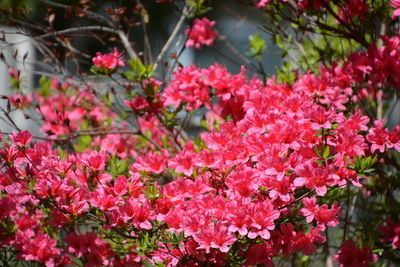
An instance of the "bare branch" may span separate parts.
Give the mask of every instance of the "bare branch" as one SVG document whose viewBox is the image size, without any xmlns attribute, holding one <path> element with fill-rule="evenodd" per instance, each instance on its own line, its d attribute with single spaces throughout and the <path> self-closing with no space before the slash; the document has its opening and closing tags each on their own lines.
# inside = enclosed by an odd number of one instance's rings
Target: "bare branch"
<svg viewBox="0 0 400 267">
<path fill-rule="evenodd" d="M 112 21 L 111 21 L 105 17 L 95 12 L 90 11 L 88 10 L 80 9 L 80 11 L 81 11 L 87 15 L 89 17 L 103 22 L 110 26 L 113 26 Z M 39 0 L 39 1 L 51 6 L 66 9 L 70 9 L 71 7 L 70 5 L 66 5 L 59 3 L 54 2 L 49 0 Z"/>
<path fill-rule="evenodd" d="M 117 33 L 118 34 L 121 41 L 126 50 L 127 51 L 130 58 L 137 59 L 138 57 L 137 53 L 135 51 L 132 47 L 127 36 L 122 30 L 118 30 Z"/>
<path fill-rule="evenodd" d="M 184 7 L 180 18 L 174 29 L 166 43 L 164 45 L 159 54 L 160 55 L 158 55 L 153 67 L 153 70 L 156 70 L 160 62 L 176 37 L 178 35 L 179 31 L 183 24 L 186 18 L 190 11 L 190 8 L 185 5 L 185 7 Z"/>
</svg>

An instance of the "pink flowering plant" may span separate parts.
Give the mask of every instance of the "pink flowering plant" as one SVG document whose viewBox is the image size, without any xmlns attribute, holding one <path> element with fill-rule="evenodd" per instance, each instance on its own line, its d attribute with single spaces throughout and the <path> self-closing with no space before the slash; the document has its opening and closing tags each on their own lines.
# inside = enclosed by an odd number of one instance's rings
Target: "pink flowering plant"
<svg viewBox="0 0 400 267">
<path fill-rule="evenodd" d="M 208 46 L 212 45 L 214 41 L 218 35 L 216 31 L 213 28 L 216 22 L 214 21 L 210 21 L 208 18 L 204 17 L 203 18 L 194 20 L 192 27 L 190 27 L 185 30 L 185 34 L 188 36 L 188 40 L 186 41 L 185 46 L 188 47 L 194 46 L 197 49 L 201 49 L 202 45 Z"/>
<path fill-rule="evenodd" d="M 267 21 L 275 22 L 258 27 L 270 34 L 285 55 L 294 50 L 299 54 L 294 58 L 286 56 L 276 76 L 266 74 L 263 67 L 263 55 L 267 49 L 266 42 L 259 33 L 249 36 L 249 52 L 237 57 L 247 60 L 237 74 L 218 62 L 204 68 L 195 64 L 183 65 L 179 60 L 183 50 L 204 48 L 227 39 L 216 30 L 219 23 L 206 17 L 214 1 L 192 0 L 180 5 L 174 1 L 155 1 L 158 7 L 172 6 L 180 11 L 180 20 L 156 58 L 152 56 L 152 40 L 146 35 L 149 17 L 147 6 L 138 1 L 132 15 L 141 18 L 131 26 L 142 26 L 144 46 L 128 39 L 128 31 L 116 22 L 129 22 L 126 7 L 104 8 L 105 14 L 96 13 L 89 1 L 69 6 L 45 1 L 51 14 L 53 8 L 60 8 L 69 16 L 76 16 L 97 22 L 99 27 L 84 25 L 77 30 L 105 31 L 120 41 L 119 47 L 108 46 L 88 57 L 91 73 L 82 72 L 78 75 L 41 76 L 37 90 L 28 92 L 20 71 L 10 67 L 11 84 L 7 94 L 1 96 L 1 116 L 15 130 L 0 132 L 0 262 L 6 266 L 18 264 L 48 266 L 276 266 L 291 264 L 295 266 L 319 266 L 323 264 L 345 266 L 380 266 L 400 263 L 400 206 L 398 194 L 400 187 L 400 124 L 389 124 L 400 89 L 400 41 L 397 2 L 333 1 L 251 1 L 252 12 L 265 13 Z M 11 114 L 21 111 L 27 120 L 39 121 L 41 134 L 36 135 L 20 127 Z M 53 33 L 37 39 L 53 36 L 79 57 L 86 58 L 66 44 L 69 31 L 52 29 Z M 173 52 L 165 59 L 172 42 L 179 36 L 185 39 L 178 53 Z M 6 15 L 18 22 L 24 12 L 4 10 Z M 193 116 L 202 117 L 197 132 L 190 129 Z M 279 26 L 281 21 L 289 21 L 298 34 L 290 36 L 292 29 Z M 377 20 L 385 29 L 375 34 Z M 255 75 L 250 72 L 254 64 L 260 66 Z M 55 17 L 49 16 L 45 21 L 51 26 Z"/>
</svg>

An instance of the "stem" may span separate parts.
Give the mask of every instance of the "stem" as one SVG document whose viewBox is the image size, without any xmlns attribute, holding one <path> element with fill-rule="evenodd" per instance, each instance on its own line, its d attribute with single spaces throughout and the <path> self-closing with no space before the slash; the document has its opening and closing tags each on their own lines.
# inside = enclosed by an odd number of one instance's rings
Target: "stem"
<svg viewBox="0 0 400 267">
<path fill-rule="evenodd" d="M 87 15 L 87 16 L 97 20 L 102 21 L 111 26 L 112 26 L 112 22 L 105 17 L 99 14 L 88 10 L 81 9 L 79 10 Z M 39 1 L 49 5 L 55 7 L 66 9 L 70 9 L 71 7 L 70 5 L 66 5 L 59 3 L 54 2 L 49 0 L 39 0 Z"/>
<path fill-rule="evenodd" d="M 153 71 L 157 69 L 158 65 L 162 59 L 176 37 L 178 35 L 179 31 L 183 24 L 186 18 L 190 11 L 190 7 L 189 9 L 185 4 L 185 7 L 184 7 L 180 18 L 174 29 L 166 43 L 164 45 L 156 59 L 156 60 L 153 67 Z"/>
<path fill-rule="evenodd" d="M 350 207 L 350 185 L 348 185 L 347 188 L 347 204 L 346 202 L 347 207 L 344 222 L 345 224 L 343 228 L 343 237 L 342 242 L 343 244 L 346 239 L 348 228 L 348 222 Z"/>
</svg>

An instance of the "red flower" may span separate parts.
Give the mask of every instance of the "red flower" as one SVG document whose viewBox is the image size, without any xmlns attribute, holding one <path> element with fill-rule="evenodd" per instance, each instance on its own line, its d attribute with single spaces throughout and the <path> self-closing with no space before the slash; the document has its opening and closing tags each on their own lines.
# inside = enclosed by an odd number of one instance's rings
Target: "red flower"
<svg viewBox="0 0 400 267">
<path fill-rule="evenodd" d="M 391 6 L 395 9 L 392 16 L 392 19 L 394 19 L 400 16 L 400 0 L 391 0 L 390 3 Z"/>
<path fill-rule="evenodd" d="M 208 18 L 204 17 L 201 19 L 195 19 L 192 27 L 187 29 L 186 29 L 185 33 L 188 37 L 189 38 L 184 46 L 189 47 L 193 46 L 197 49 L 201 49 L 202 44 L 203 45 L 210 46 L 213 44 L 214 40 L 218 35 L 212 28 L 215 24 L 215 21 L 210 21 Z"/>
<path fill-rule="evenodd" d="M 271 258 L 277 254 L 277 250 L 275 246 L 270 242 L 266 242 L 261 244 L 256 244 L 250 247 L 247 252 L 247 260 L 244 264 L 244 266 L 255 266 L 259 264 L 263 264 L 263 266 L 274 266 Z"/>
<path fill-rule="evenodd" d="M 60 249 L 56 248 L 57 240 L 53 239 L 47 234 L 43 233 L 43 231 L 40 231 L 37 233 L 35 238 L 31 239 L 20 230 L 16 239 L 18 249 L 22 251 L 21 252 L 18 257 L 27 261 L 32 261 L 34 260 L 45 264 L 46 267 L 51 267 L 55 266 L 55 262 L 60 256 Z"/>
<path fill-rule="evenodd" d="M 113 255 L 113 253 L 110 249 L 110 245 L 100 238 L 93 232 L 89 232 L 81 235 L 80 234 L 72 233 L 68 234 L 65 240 L 67 244 L 67 248 L 68 252 L 73 253 L 77 258 L 85 257 L 88 262 L 86 266 L 101 266 L 106 263 L 108 257 Z"/>
<path fill-rule="evenodd" d="M 366 137 L 367 141 L 371 143 L 372 144 L 371 149 L 372 154 L 375 150 L 379 150 L 382 154 L 385 150 L 385 146 L 389 138 L 389 132 L 388 130 L 384 128 L 384 122 L 382 121 L 376 120 L 374 123 L 374 127 L 370 129 L 368 134 Z"/>
<path fill-rule="evenodd" d="M 10 95 L 9 98 L 10 103 L 17 108 L 21 108 L 22 109 L 26 108 L 31 104 L 32 100 L 32 94 L 27 95 L 21 94 L 17 93 L 19 94 Z"/>
<path fill-rule="evenodd" d="M 341 248 L 338 252 L 333 258 L 335 262 L 339 263 L 339 267 L 368 267 L 370 262 L 376 262 L 378 259 L 377 255 L 371 253 L 370 249 L 367 245 L 363 248 L 360 248 L 355 244 L 350 241 L 346 240 L 343 244 Z"/>
<path fill-rule="evenodd" d="M 391 242 L 392 244 L 392 248 L 396 249 L 400 247 L 400 224 L 396 224 L 393 220 L 392 218 L 388 217 L 386 220 L 386 225 L 381 225 L 378 230 L 383 234 L 386 235 L 380 240 L 383 242 Z"/>
<path fill-rule="evenodd" d="M 158 174 L 162 172 L 166 166 L 169 155 L 168 151 L 164 149 L 161 150 L 162 154 L 161 156 L 158 154 L 154 152 L 149 152 L 145 155 L 142 155 L 138 157 L 133 165 L 133 167 L 139 170 L 144 170 L 149 172 L 156 173 Z"/>
<path fill-rule="evenodd" d="M 267 201 L 257 203 L 253 203 L 250 205 L 248 213 L 251 218 L 251 228 L 248 234 L 249 238 L 253 239 L 259 236 L 267 240 L 271 236 L 269 231 L 275 229 L 275 225 L 274 221 L 280 217 L 280 212 L 274 208 L 270 201 L 266 200 Z"/>
<path fill-rule="evenodd" d="M 9 73 L 10 75 L 13 79 L 18 80 L 20 77 L 20 71 L 13 68 L 9 68 L 8 71 L 9 69 Z"/>
<path fill-rule="evenodd" d="M 123 60 L 122 54 L 118 52 L 117 48 L 114 48 L 114 52 L 107 54 L 102 54 L 99 52 L 96 53 L 96 57 L 93 58 L 93 62 L 96 67 L 103 68 L 109 70 L 110 70 L 117 67 L 118 66 L 125 66 L 125 64 Z"/>
<path fill-rule="evenodd" d="M 20 131 L 20 132 L 12 134 L 10 137 L 10 139 L 14 144 L 18 146 L 25 147 L 30 142 L 32 138 L 32 134 L 30 132 L 26 131 Z"/>
<path fill-rule="evenodd" d="M 317 248 L 315 244 L 315 242 L 320 243 L 322 243 L 326 241 L 326 239 L 324 235 L 320 233 L 323 229 L 320 227 L 315 227 L 317 228 L 312 228 L 310 229 L 310 233 L 298 232 L 294 238 L 295 240 L 293 249 L 294 251 L 299 250 L 301 250 L 303 254 L 307 255 L 311 255 L 313 252 L 317 250 Z"/>
<path fill-rule="evenodd" d="M 211 248 L 217 248 L 223 252 L 228 252 L 229 248 L 228 246 L 232 244 L 236 241 L 236 237 L 228 231 L 228 228 L 220 223 L 215 224 L 214 226 L 210 225 L 198 233 L 193 236 L 194 240 L 200 245 L 197 249 L 205 249 L 208 254 Z"/>
<path fill-rule="evenodd" d="M 170 159 L 168 165 L 169 167 L 174 169 L 176 173 L 183 173 L 187 176 L 193 175 L 192 174 L 195 167 L 196 158 L 197 154 L 195 154 L 189 151 L 185 151 L 176 155 L 174 158 Z"/>
<path fill-rule="evenodd" d="M 345 22 L 346 22 L 357 16 L 362 20 L 366 19 L 365 18 L 365 14 L 368 10 L 369 9 L 369 5 L 363 2 L 365 1 L 362 0 L 351 0 L 346 3 L 345 7 L 340 10 L 339 15 L 341 19 Z"/>
<path fill-rule="evenodd" d="M 399 152 L 400 152 L 400 125 L 396 125 L 393 130 L 389 135 L 387 146 L 390 148 L 394 148 L 395 149 Z"/>
</svg>

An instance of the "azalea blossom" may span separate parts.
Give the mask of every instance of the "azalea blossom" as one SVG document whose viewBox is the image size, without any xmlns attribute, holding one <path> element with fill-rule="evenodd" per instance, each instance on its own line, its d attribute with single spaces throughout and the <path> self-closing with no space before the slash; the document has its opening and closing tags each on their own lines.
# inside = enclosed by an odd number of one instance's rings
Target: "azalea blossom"
<svg viewBox="0 0 400 267">
<path fill-rule="evenodd" d="M 23 147 L 27 146 L 31 140 L 32 138 L 32 134 L 28 131 L 20 131 L 20 132 L 13 134 L 10 137 L 10 139 L 15 145 Z"/>
<path fill-rule="evenodd" d="M 375 262 L 378 260 L 378 256 L 375 254 L 373 254 L 368 246 L 361 248 L 355 244 L 348 240 L 346 240 L 336 255 L 333 257 L 334 261 L 338 263 L 340 267 L 368 267 L 370 262 Z"/>
<path fill-rule="evenodd" d="M 201 49 L 203 45 L 210 46 L 213 44 L 214 40 L 218 37 L 218 33 L 214 30 L 212 29 L 215 25 L 216 21 L 210 21 L 208 18 L 204 17 L 203 18 L 194 20 L 192 27 L 185 29 L 185 33 L 188 37 L 188 41 L 187 39 L 185 46 L 188 47 L 194 46 L 197 49 Z"/>
<path fill-rule="evenodd" d="M 117 48 L 114 48 L 114 52 L 106 54 L 102 54 L 99 52 L 96 53 L 96 57 L 92 59 L 95 66 L 101 68 L 103 68 L 109 70 L 116 68 L 118 66 L 125 66 L 122 53 L 118 52 Z"/>
<path fill-rule="evenodd" d="M 398 0 L 391 0 L 390 3 L 391 7 L 395 9 L 393 12 L 392 17 L 392 19 L 395 19 L 400 16 L 400 1 Z"/>
</svg>

